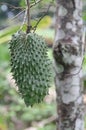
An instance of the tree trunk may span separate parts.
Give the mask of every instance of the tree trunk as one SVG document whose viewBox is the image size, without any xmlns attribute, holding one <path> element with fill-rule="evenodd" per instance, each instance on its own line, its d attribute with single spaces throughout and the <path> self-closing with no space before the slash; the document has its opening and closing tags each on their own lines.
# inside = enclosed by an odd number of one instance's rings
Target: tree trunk
<svg viewBox="0 0 86 130">
<path fill-rule="evenodd" d="M 53 46 L 54 63 L 55 73 L 56 71 L 55 81 L 57 97 L 57 103 L 58 109 L 57 111 L 58 113 L 57 130 L 84 130 L 84 114 L 83 95 L 83 91 L 82 72 L 82 66 L 84 51 L 84 45 L 83 30 L 82 11 L 82 0 L 57 0 L 56 19 L 56 27 L 55 42 Z"/>
</svg>

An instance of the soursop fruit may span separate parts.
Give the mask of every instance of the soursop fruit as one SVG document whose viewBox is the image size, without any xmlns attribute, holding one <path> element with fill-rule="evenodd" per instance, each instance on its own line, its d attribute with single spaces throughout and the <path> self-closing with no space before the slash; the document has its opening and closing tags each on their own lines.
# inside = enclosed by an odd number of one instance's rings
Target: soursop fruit
<svg viewBox="0 0 86 130">
<path fill-rule="evenodd" d="M 43 38 L 34 33 L 30 33 L 26 34 L 22 32 L 20 32 L 13 35 L 11 41 L 9 42 L 10 46 L 11 62 L 11 69 L 13 76 L 13 77 L 15 80 L 16 85 L 18 86 L 18 90 L 20 94 L 24 100 L 25 104 L 28 106 L 33 106 L 33 104 L 38 103 L 40 103 L 48 93 L 48 90 L 50 86 L 51 74 L 51 62 L 49 58 L 48 60 L 47 51 L 47 46 Z"/>
</svg>

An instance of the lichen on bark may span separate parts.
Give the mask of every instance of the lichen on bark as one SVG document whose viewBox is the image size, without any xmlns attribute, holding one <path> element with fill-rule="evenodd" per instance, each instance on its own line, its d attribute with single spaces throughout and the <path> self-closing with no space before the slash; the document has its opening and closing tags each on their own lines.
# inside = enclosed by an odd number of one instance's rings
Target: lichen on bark
<svg viewBox="0 0 86 130">
<path fill-rule="evenodd" d="M 83 91 L 82 72 L 82 65 L 84 53 L 84 49 L 83 30 L 82 9 L 82 0 L 57 0 L 56 19 L 56 25 L 55 42 L 53 46 L 54 66 L 56 74 L 55 79 L 56 91 L 57 95 L 58 115 L 58 119 L 57 130 L 84 130 L 84 114 L 83 95 Z"/>
</svg>

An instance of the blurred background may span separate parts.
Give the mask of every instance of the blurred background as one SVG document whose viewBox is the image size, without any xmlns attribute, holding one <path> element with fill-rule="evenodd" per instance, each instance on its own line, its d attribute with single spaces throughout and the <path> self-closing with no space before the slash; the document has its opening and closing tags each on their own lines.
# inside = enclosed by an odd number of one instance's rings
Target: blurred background
<svg viewBox="0 0 86 130">
<path fill-rule="evenodd" d="M 55 97 L 56 99 L 55 88 L 54 84 L 52 81 L 52 86 L 49 91 L 50 95 L 46 96 L 43 103 L 35 105 L 31 108 L 32 107 L 26 107 L 23 101 L 20 97 L 16 89 L 14 81 L 12 78 L 10 71 L 10 62 L 9 47 L 8 42 L 11 38 L 12 34 L 19 30 L 22 25 L 23 20 L 25 15 L 25 4 L 24 0 L 0 0 L 0 130 L 51 130 L 55 130 L 56 112 L 56 108 Z M 54 16 L 55 10 L 55 1 L 47 0 L 42 0 L 36 4 L 35 2 L 37 2 L 37 0 L 30 0 L 31 6 L 32 4 L 31 11 L 31 24 L 34 28 L 37 24 L 36 32 L 44 37 L 48 46 L 48 55 L 51 60 L 52 60 L 52 46 L 54 39 L 54 32 L 55 14 Z M 86 28 L 86 1 L 84 0 L 83 1 L 83 14 L 84 28 Z M 86 79 L 84 79 L 84 101 L 86 104 Z M 86 55 L 83 64 L 83 69 L 84 75 L 86 75 Z M 26 30 L 26 22 L 23 27 L 23 30 Z M 86 117 L 85 119 L 85 129 L 86 127 Z"/>
</svg>

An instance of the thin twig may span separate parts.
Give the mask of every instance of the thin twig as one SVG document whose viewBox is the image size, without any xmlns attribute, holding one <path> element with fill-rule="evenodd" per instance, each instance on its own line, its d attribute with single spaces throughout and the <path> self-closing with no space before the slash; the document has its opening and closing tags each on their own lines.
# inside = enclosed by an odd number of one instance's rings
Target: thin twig
<svg viewBox="0 0 86 130">
<path fill-rule="evenodd" d="M 34 0 L 35 5 L 36 4 L 36 0 Z"/>
<path fill-rule="evenodd" d="M 26 33 L 29 33 L 31 28 L 30 19 L 30 0 L 26 0 L 27 10 L 27 28 Z"/>
<path fill-rule="evenodd" d="M 26 0 L 27 8 L 27 23 L 29 27 L 30 25 L 30 1 L 28 0 Z"/>
<path fill-rule="evenodd" d="M 36 24 L 33 28 L 34 28 L 34 33 L 36 29 L 41 20 L 46 16 L 51 6 L 52 6 L 52 2 L 51 2 L 48 7 L 47 11 L 45 12 L 44 13 L 41 18 L 40 18 Z"/>
<path fill-rule="evenodd" d="M 18 7 L 14 6 L 11 4 L 4 2 L 0 2 L 1 5 L 6 5 L 13 9 L 13 8 L 16 9 L 21 9 L 21 10 L 26 8 L 24 7 Z"/>
<path fill-rule="evenodd" d="M 26 9 L 24 17 L 23 22 L 19 30 L 19 31 L 22 30 L 23 27 L 26 21 L 27 15 L 27 9 Z"/>
<path fill-rule="evenodd" d="M 26 9 L 23 10 L 11 19 L 12 20 L 13 20 L 23 13 L 24 13 Z"/>
<path fill-rule="evenodd" d="M 36 2 L 32 4 L 31 3 L 30 8 L 34 6 L 44 0 L 37 0 L 39 1 L 34 1 Z"/>
<path fill-rule="evenodd" d="M 4 2 L 0 2 L 0 4 L 5 4 L 11 7 L 11 8 L 18 9 L 22 9 L 22 11 L 20 12 L 15 16 L 10 20 L 14 20 L 15 19 L 23 13 L 24 13 L 24 12 L 26 9 L 26 7 L 16 7 L 10 4 Z M 37 2 L 31 5 L 30 4 L 30 8 L 31 8 L 43 0 L 37 0 L 39 1 L 35 1 Z"/>
<path fill-rule="evenodd" d="M 27 7 L 18 7 L 14 6 L 11 4 L 4 2 L 0 2 L 1 5 L 5 4 L 6 5 L 10 7 L 10 8 L 19 9 L 25 9 Z M 30 8 L 34 6 L 44 0 L 37 0 L 39 1 L 35 1 L 32 5 L 31 3 Z"/>
</svg>

